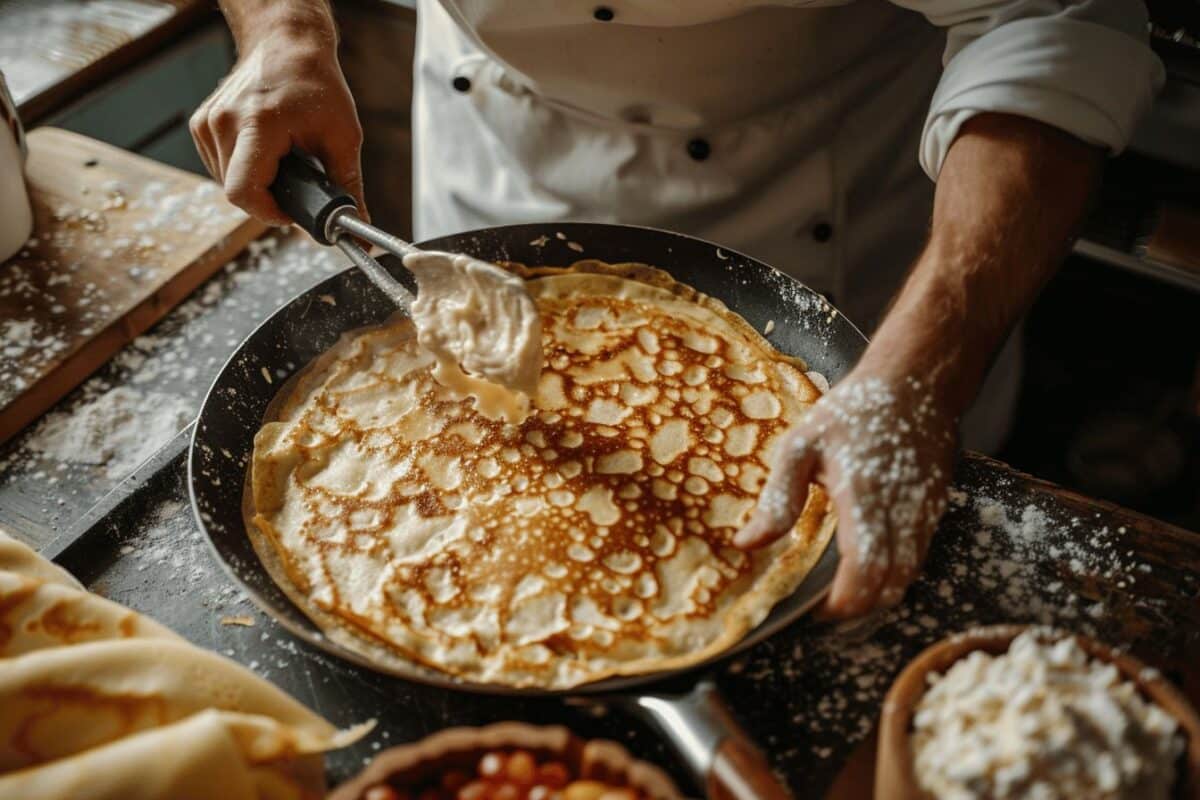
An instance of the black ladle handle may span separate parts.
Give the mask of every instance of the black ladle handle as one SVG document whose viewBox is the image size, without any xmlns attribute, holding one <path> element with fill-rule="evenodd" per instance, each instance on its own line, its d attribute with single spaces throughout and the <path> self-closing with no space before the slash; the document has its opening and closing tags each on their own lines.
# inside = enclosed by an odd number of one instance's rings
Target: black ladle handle
<svg viewBox="0 0 1200 800">
<path fill-rule="evenodd" d="M 327 223 L 334 212 L 343 207 L 356 208 L 356 202 L 348 192 L 333 181 L 302 152 L 294 150 L 280 160 L 276 177 L 269 190 L 282 211 L 319 243 L 325 245 L 334 245 L 327 229 Z"/>
</svg>

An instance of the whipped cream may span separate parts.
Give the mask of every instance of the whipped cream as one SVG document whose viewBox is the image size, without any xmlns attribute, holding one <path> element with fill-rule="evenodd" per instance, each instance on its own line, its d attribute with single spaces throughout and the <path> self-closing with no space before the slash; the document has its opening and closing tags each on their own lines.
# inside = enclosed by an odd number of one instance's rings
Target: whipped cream
<svg viewBox="0 0 1200 800">
<path fill-rule="evenodd" d="M 410 310 L 420 345 L 435 356 L 434 379 L 458 396 L 471 399 L 480 413 L 489 418 L 517 424 L 526 418 L 536 392 L 542 364 L 541 320 L 539 310 L 528 293 L 523 280 L 490 263 L 461 254 L 428 251 L 406 255 L 403 263 L 415 276 L 419 292 Z"/>
<path fill-rule="evenodd" d="M 1097 800 L 1166 800 L 1171 796 L 1177 759 L 1183 747 L 1174 718 L 1141 696 L 1135 684 L 1122 678 L 1115 666 L 1091 659 L 1074 638 L 1047 629 L 1030 629 L 1016 638 L 1006 653 L 996 657 L 977 650 L 957 662 L 943 675 L 934 675 L 914 714 L 912 741 L 917 779 L 923 790 L 938 800 L 1033 798 L 1044 800 L 1090 798 Z"/>
</svg>

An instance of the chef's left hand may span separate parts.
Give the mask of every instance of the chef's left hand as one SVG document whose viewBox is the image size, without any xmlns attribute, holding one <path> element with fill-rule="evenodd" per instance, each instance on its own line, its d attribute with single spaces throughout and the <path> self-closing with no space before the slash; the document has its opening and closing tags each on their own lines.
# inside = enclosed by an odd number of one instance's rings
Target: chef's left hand
<svg viewBox="0 0 1200 800">
<path fill-rule="evenodd" d="M 1067 253 L 1105 159 L 1103 150 L 1041 122 L 1004 114 L 979 114 L 963 124 L 938 174 L 929 241 L 857 366 L 785 436 L 755 515 L 734 540 L 741 547 L 761 546 L 788 532 L 799 514 L 813 478 L 828 488 L 838 515 L 837 541 L 842 558 L 823 612 L 832 617 L 856 616 L 898 602 L 918 571 L 937 521 L 944 510 L 955 451 L 957 419 L 975 400 L 994 354 Z"/>
<path fill-rule="evenodd" d="M 776 449 L 772 469 L 753 517 L 734 539 L 737 546 L 750 549 L 768 544 L 791 530 L 808 497 L 810 481 L 817 481 L 827 488 L 838 515 L 837 542 L 841 558 L 833 585 L 822 611 L 825 616 L 844 619 L 897 604 L 918 573 L 935 526 L 945 507 L 949 477 L 955 455 L 956 419 L 942 408 L 930 391 L 918 381 L 860 368 L 843 380 L 784 435 Z"/>
</svg>

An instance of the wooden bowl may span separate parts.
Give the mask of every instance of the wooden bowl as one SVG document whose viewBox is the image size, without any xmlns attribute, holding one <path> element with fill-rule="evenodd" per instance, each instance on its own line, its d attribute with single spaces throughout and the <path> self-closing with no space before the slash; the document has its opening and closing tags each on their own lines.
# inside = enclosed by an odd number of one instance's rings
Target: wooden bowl
<svg viewBox="0 0 1200 800">
<path fill-rule="evenodd" d="M 479 759 L 490 750 L 526 749 L 539 760 L 554 759 L 566 764 L 576 776 L 635 789 L 653 800 L 683 800 L 683 796 L 665 772 L 656 766 L 636 759 L 621 745 L 607 740 L 583 740 L 561 726 L 536 726 L 515 722 L 502 722 L 479 728 L 460 727 L 443 730 L 415 743 L 394 747 L 379 753 L 362 772 L 333 791 L 326 800 L 361 800 L 368 789 L 384 782 L 398 788 L 420 784 L 454 768 L 473 773 Z"/>
<path fill-rule="evenodd" d="M 978 649 L 996 656 L 1006 652 L 1014 639 L 1029 626 L 1003 625 L 975 629 L 949 637 L 929 647 L 915 658 L 895 680 L 885 699 L 880 725 L 876 767 L 875 797 L 899 800 L 931 800 L 930 796 L 921 790 L 916 778 L 910 735 L 913 714 L 927 687 L 927 675 L 932 672 L 945 673 L 957 660 Z M 1175 796 L 1192 800 L 1200 799 L 1200 718 L 1181 692 L 1157 672 L 1130 655 L 1118 652 L 1090 638 L 1075 635 L 1082 649 L 1094 659 L 1113 664 L 1126 679 L 1134 683 L 1144 696 L 1176 719 L 1186 740 L 1186 749 L 1180 760 L 1180 771 Z"/>
</svg>

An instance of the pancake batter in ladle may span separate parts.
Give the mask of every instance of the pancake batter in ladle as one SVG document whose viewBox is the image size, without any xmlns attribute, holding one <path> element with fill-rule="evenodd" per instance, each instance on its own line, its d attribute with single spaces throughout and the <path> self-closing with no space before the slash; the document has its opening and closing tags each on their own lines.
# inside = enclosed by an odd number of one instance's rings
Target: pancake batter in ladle
<svg viewBox="0 0 1200 800">
<path fill-rule="evenodd" d="M 541 316 L 521 279 L 488 262 L 465 255 L 421 250 L 371 225 L 358 216 L 354 199 L 299 153 L 293 152 L 281 160 L 271 191 L 280 208 L 320 243 L 338 246 L 368 278 L 398 306 L 411 314 L 420 345 L 435 357 L 434 379 L 458 396 L 471 399 L 482 416 L 517 424 L 528 416 L 542 366 Z M 356 237 L 400 257 L 417 282 L 417 298 L 355 242 Z"/>
<path fill-rule="evenodd" d="M 416 278 L 419 293 L 410 310 L 420 345 L 433 354 L 436 360 L 434 379 L 454 393 L 473 399 L 478 411 L 486 417 L 516 423 L 527 417 L 542 367 L 541 319 L 538 309 L 528 293 L 523 280 L 494 265 L 465 255 L 436 252 L 414 252 L 404 257 L 404 264 Z"/>
</svg>

